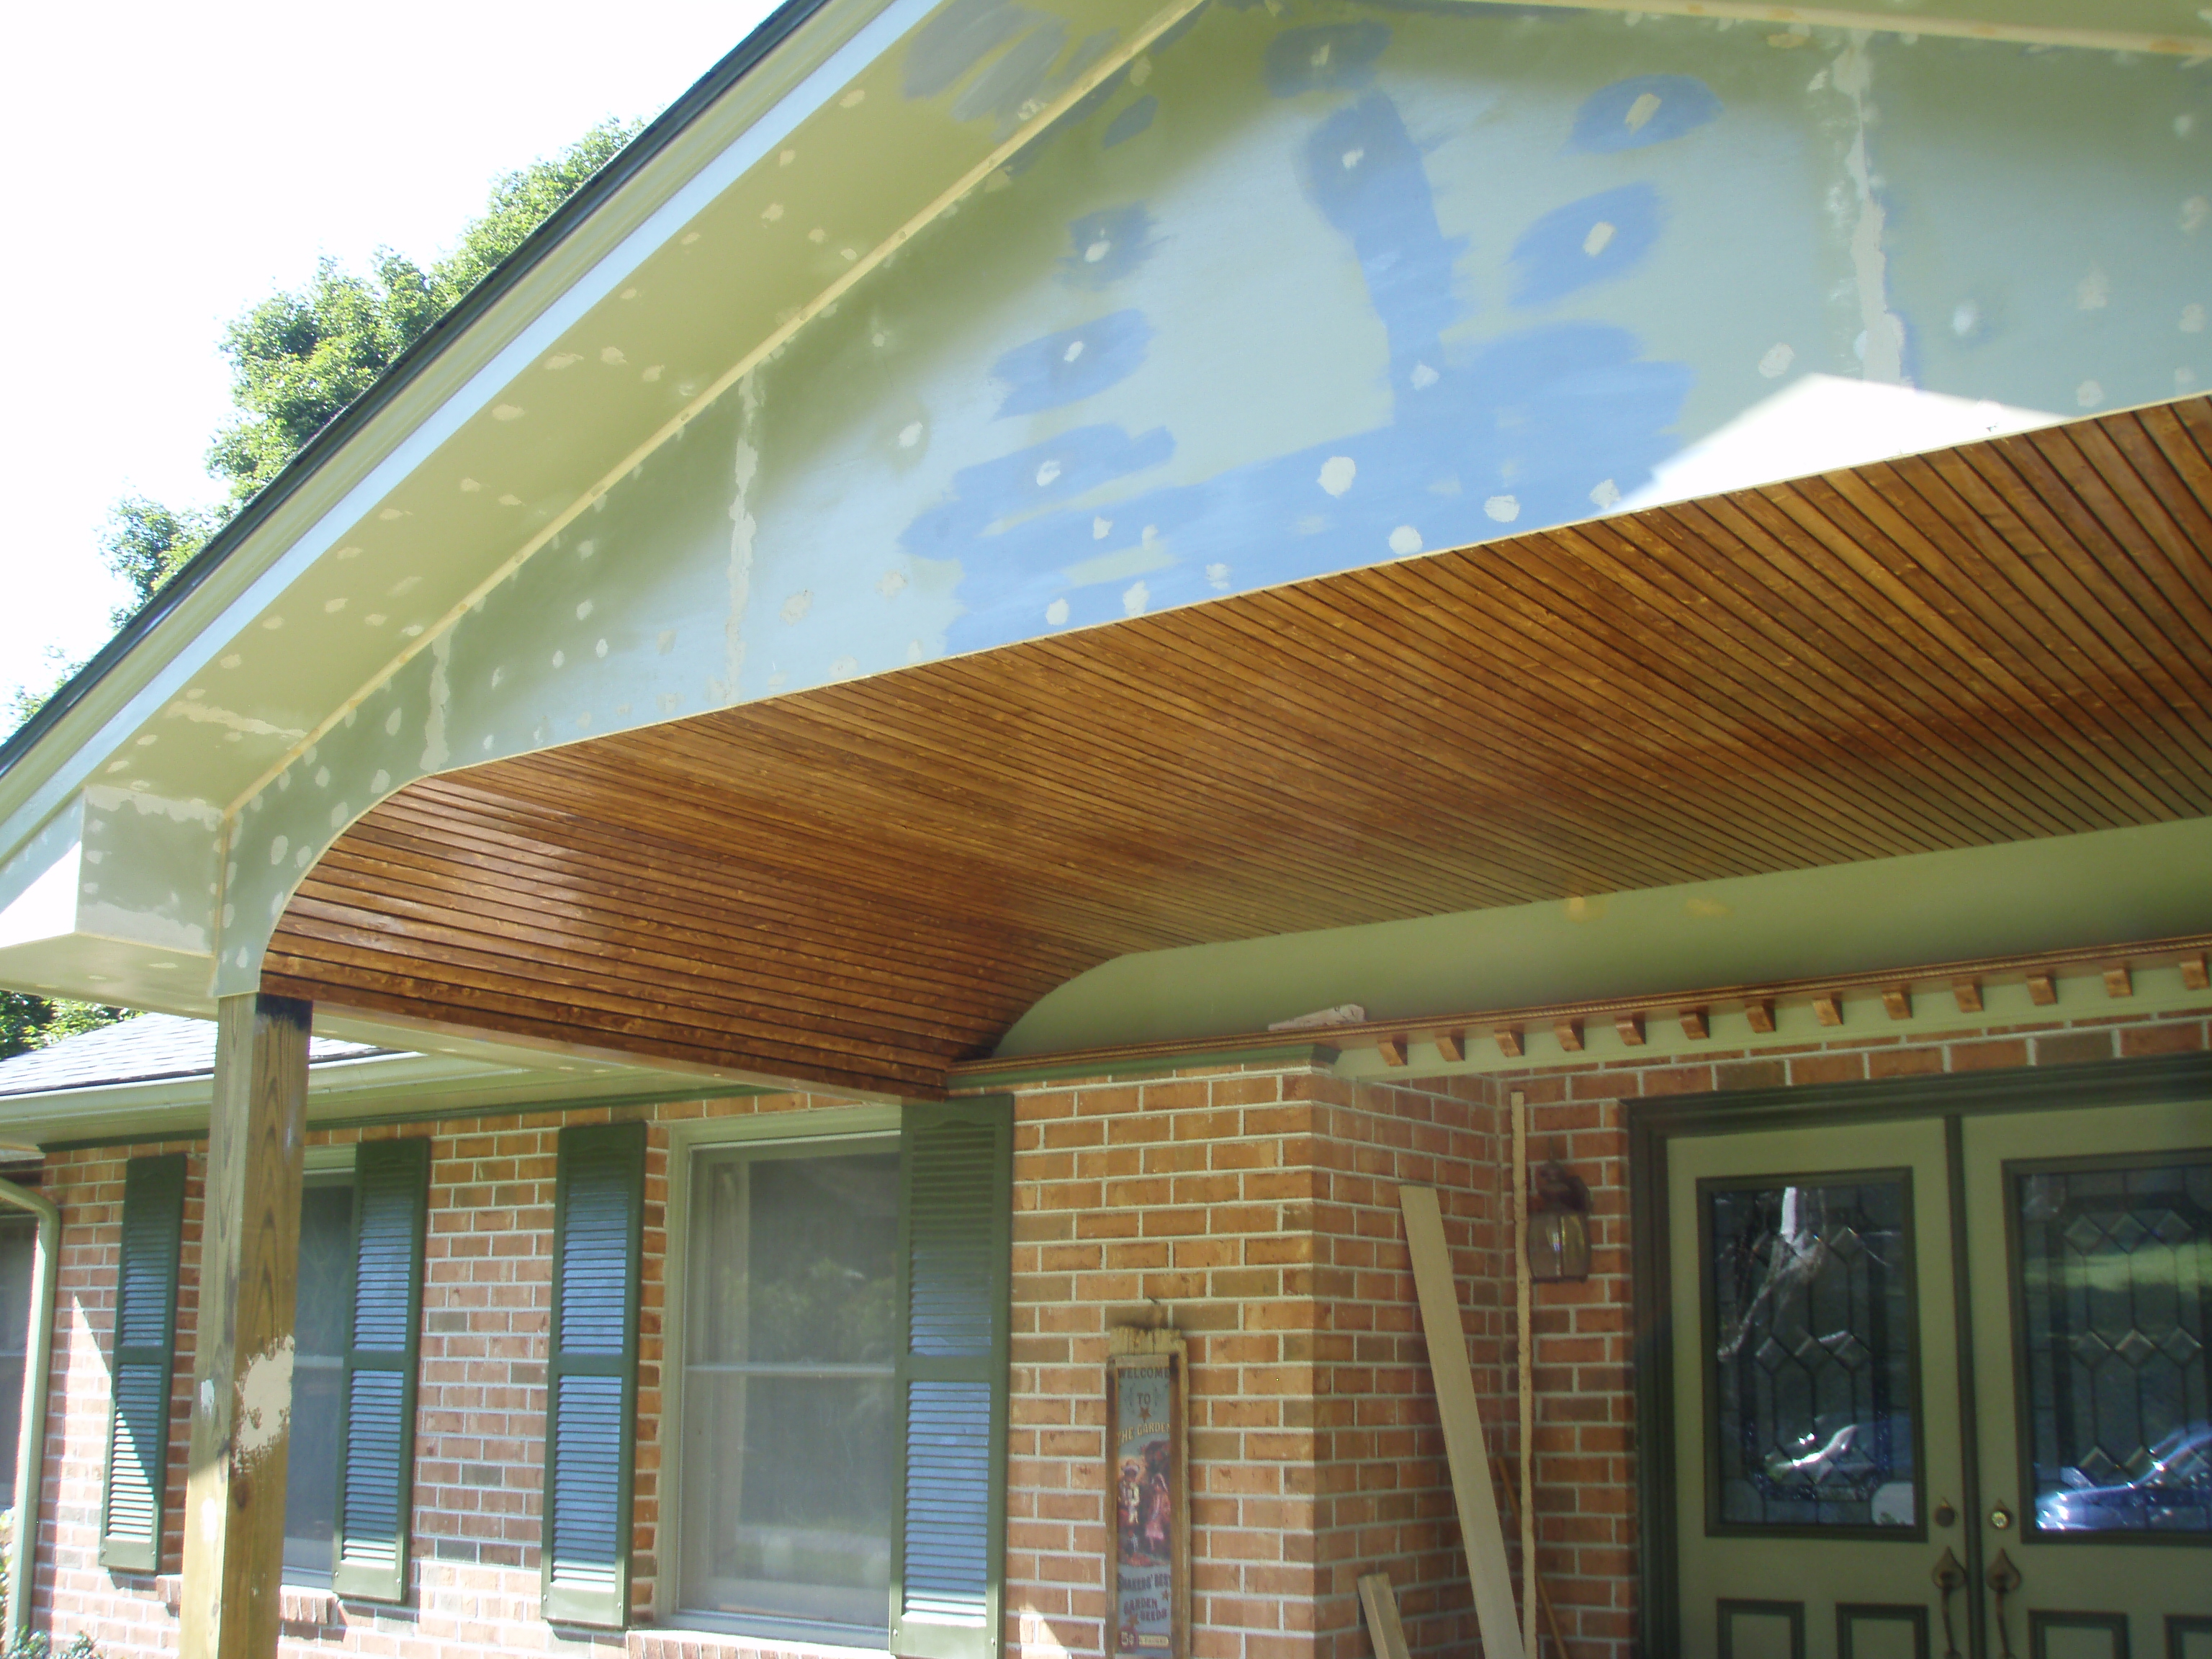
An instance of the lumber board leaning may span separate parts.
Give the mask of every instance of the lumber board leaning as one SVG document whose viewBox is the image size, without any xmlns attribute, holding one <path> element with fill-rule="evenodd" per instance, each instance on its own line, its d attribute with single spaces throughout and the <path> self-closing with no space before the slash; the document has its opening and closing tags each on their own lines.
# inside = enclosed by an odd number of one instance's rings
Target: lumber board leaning
<svg viewBox="0 0 2212 1659">
<path fill-rule="evenodd" d="M 1485 1659 L 1526 1659 L 1496 1497 L 1492 1482 L 1456 1288 L 1437 1194 L 1432 1188 L 1401 1185 L 1399 1194 L 1464 1547 L 1468 1560 Z"/>
<path fill-rule="evenodd" d="M 1358 1590 L 1375 1659 L 1410 1659 L 1393 1586 L 1386 1571 L 1364 1575 L 1358 1581 Z"/>
</svg>

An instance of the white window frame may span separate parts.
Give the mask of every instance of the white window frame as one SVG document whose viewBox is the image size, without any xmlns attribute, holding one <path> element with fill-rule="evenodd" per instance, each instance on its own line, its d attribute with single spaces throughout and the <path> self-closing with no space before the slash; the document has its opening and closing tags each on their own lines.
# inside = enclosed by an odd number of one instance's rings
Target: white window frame
<svg viewBox="0 0 2212 1659">
<path fill-rule="evenodd" d="M 799 1621 L 725 1619 L 682 1608 L 680 1595 L 683 1458 L 675 1454 L 681 1445 L 691 1194 L 696 1154 L 738 1146 L 813 1146 L 828 1152 L 841 1140 L 896 1137 L 902 1126 L 902 1109 L 898 1105 L 864 1105 L 683 1120 L 670 1126 L 660 1371 L 663 1408 L 657 1431 L 661 1452 L 653 1610 L 656 1626 L 722 1637 L 738 1636 L 774 1644 L 860 1653 L 888 1653 L 887 1647 L 855 1647 L 822 1627 L 809 1627 Z"/>
</svg>

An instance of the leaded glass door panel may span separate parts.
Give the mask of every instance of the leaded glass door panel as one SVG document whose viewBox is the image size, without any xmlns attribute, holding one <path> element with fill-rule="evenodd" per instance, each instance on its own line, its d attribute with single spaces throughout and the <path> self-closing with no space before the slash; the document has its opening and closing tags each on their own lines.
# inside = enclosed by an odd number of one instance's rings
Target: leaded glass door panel
<svg viewBox="0 0 2212 1659">
<path fill-rule="evenodd" d="M 2084 1659 L 2212 1659 L 2212 1383 L 2205 1352 L 2212 1316 L 2212 1109 L 2191 1103 L 1969 1117 L 1963 1137 L 1980 1443 L 1983 1545 L 1990 1563 L 2010 1567 L 2002 1628 L 1989 1587 L 1989 1653 Z"/>
<path fill-rule="evenodd" d="M 1674 1135 L 1668 1143 L 1666 1233 L 1671 1306 L 1679 1653 L 1703 1659 L 2212 1659 L 2212 1109 L 2200 1102 L 2022 1111 L 1984 1101 L 1960 1115 L 1832 1116 L 1814 1127 Z"/>
<path fill-rule="evenodd" d="M 1943 1653 L 1940 1605 L 1929 1574 L 1942 1536 L 1929 1517 L 1940 1504 L 1955 1513 L 1963 1472 L 1956 1424 L 1957 1379 L 1944 1136 L 1940 1121 L 1886 1125 L 1878 1135 L 1854 1125 L 1676 1139 L 1669 1150 L 1669 1247 L 1677 1336 L 1674 1352 L 1682 1652 L 1738 1659 L 1923 1659 Z"/>
</svg>

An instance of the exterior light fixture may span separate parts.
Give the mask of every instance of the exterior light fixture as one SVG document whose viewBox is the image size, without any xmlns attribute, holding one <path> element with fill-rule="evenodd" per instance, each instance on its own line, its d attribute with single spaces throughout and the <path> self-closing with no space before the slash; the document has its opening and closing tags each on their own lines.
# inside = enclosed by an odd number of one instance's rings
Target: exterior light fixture
<svg viewBox="0 0 2212 1659">
<path fill-rule="evenodd" d="M 1580 1282 L 1587 1279 L 1591 1268 L 1588 1219 L 1591 1200 L 1586 1183 L 1562 1164 L 1555 1161 L 1540 1164 L 1530 1172 L 1530 1202 L 1525 1237 L 1530 1279 L 1540 1282 Z"/>
</svg>

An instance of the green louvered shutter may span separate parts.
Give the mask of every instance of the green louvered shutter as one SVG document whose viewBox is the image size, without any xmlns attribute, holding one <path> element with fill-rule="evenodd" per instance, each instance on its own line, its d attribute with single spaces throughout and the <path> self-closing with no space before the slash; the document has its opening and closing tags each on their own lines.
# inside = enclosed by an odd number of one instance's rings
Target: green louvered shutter
<svg viewBox="0 0 2212 1659">
<path fill-rule="evenodd" d="M 146 1573 L 158 1571 L 168 1434 L 176 1299 L 186 1162 L 180 1153 L 131 1160 L 126 1165 L 112 1359 L 111 1409 L 100 1559 L 104 1567 Z"/>
<path fill-rule="evenodd" d="M 647 1133 L 642 1123 L 570 1127 L 560 1133 L 555 1223 L 554 1304 L 548 1382 L 547 1463 L 543 1552 L 544 1614 L 550 1621 L 620 1628 L 628 1620 L 636 1332 Z"/>
<path fill-rule="evenodd" d="M 363 1143 L 356 1159 L 354 1304 L 345 1362 L 345 1389 L 333 1589 L 341 1595 L 393 1603 L 405 1600 L 411 1507 L 411 1479 L 430 1141 L 416 1138 Z"/>
<path fill-rule="evenodd" d="M 1000 1649 L 1003 1586 L 1011 1216 L 1012 1102 L 1003 1099 L 908 1106 L 902 1116 L 899 1294 L 902 1324 L 898 1381 L 902 1432 L 890 1586 L 890 1650 L 916 1659 L 994 1659 Z"/>
</svg>

